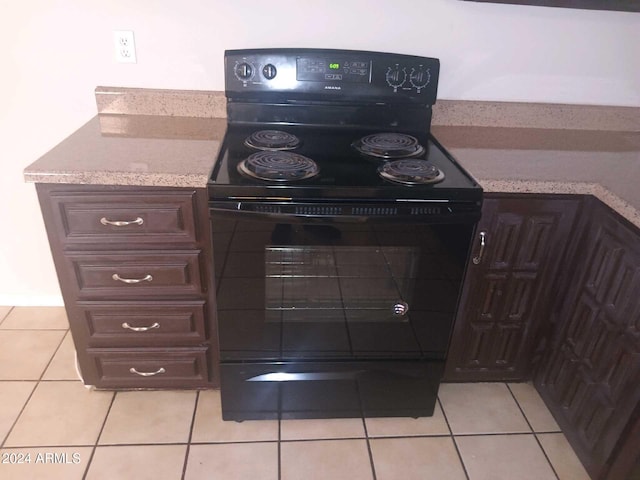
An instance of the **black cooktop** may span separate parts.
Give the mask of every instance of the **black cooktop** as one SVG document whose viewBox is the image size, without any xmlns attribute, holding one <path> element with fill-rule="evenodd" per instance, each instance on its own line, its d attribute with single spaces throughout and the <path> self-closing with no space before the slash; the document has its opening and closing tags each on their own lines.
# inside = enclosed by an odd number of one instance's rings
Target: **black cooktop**
<svg viewBox="0 0 640 480">
<path fill-rule="evenodd" d="M 210 198 L 241 197 L 285 197 L 295 199 L 425 199 L 459 201 L 479 201 L 482 197 L 482 189 L 428 132 L 401 132 L 415 137 L 424 148 L 424 152 L 411 158 L 427 161 L 443 173 L 444 178 L 436 183 L 424 185 L 407 185 L 395 183 L 381 177 L 377 170 L 390 160 L 366 156 L 358 152 L 352 145 L 363 137 L 382 132 L 378 129 L 346 128 L 340 127 L 284 126 L 230 125 L 209 182 Z M 258 150 L 247 145 L 246 139 L 261 129 L 275 129 L 296 136 L 301 142 L 297 147 L 287 151 L 309 158 L 317 164 L 319 172 L 309 178 L 291 181 L 267 181 L 243 175 L 238 167 L 241 163 Z"/>
</svg>

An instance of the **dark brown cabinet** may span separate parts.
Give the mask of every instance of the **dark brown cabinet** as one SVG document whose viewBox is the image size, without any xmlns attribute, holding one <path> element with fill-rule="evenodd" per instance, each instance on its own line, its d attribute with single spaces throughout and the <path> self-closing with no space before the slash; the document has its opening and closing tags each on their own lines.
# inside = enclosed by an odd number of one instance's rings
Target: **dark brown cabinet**
<svg viewBox="0 0 640 480">
<path fill-rule="evenodd" d="M 37 190 L 77 353 L 79 367 L 85 383 L 105 388 L 183 388 L 216 386 L 218 382 L 218 354 L 211 245 L 206 192 L 202 189 L 37 184 Z"/>
<path fill-rule="evenodd" d="M 588 220 L 581 234 L 569 269 L 572 273 L 566 293 L 559 298 L 556 321 L 550 343 L 535 376 L 535 385 L 550 409 L 593 479 L 624 479 L 639 459 L 640 418 L 640 236 L 636 229 L 598 201 L 590 198 Z"/>
<path fill-rule="evenodd" d="M 487 381 L 524 380 L 530 375 L 531 359 L 536 342 L 544 328 L 550 309 L 550 297 L 582 198 L 576 196 L 512 195 L 486 194 L 483 206 L 482 218 L 478 225 L 465 280 L 445 372 L 445 381 Z"/>
<path fill-rule="evenodd" d="M 536 387 L 591 476 L 595 480 L 627 480 L 638 472 L 640 435 L 640 235 L 639 230 L 594 197 L 487 194 L 483 208 L 483 217 L 478 226 L 464 285 L 445 372 L 445 381 L 527 381 L 533 376 Z M 479 244 L 481 232 L 484 236 L 484 249 Z"/>
</svg>

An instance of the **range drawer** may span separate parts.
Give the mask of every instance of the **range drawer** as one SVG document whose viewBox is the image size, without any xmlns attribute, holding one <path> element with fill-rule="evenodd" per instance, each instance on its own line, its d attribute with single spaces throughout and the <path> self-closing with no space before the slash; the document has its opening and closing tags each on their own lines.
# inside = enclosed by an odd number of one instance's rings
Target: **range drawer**
<svg viewBox="0 0 640 480">
<path fill-rule="evenodd" d="M 168 346 L 201 344 L 206 341 L 205 323 L 206 313 L 204 300 L 184 302 L 78 302 L 77 306 L 81 314 L 81 326 L 87 337 L 87 345 L 91 347 L 159 346 Z"/>
<path fill-rule="evenodd" d="M 51 200 L 59 238 L 66 245 L 105 243 L 142 244 L 165 243 L 196 243 L 195 204 L 195 191 L 171 192 L 162 192 L 126 193 L 106 192 L 87 194 L 74 194 L 70 192 L 51 192 Z"/>
<path fill-rule="evenodd" d="M 84 298 L 94 297 L 129 298 L 133 297 L 200 294 L 202 290 L 202 281 L 199 263 L 200 259 L 200 251 L 160 251 L 98 252 L 69 253 L 64 257 L 68 265 L 67 271 L 73 272 L 73 283 L 79 297 Z"/>
<path fill-rule="evenodd" d="M 444 367 L 444 361 L 400 361 L 297 362 L 221 363 L 221 387 L 222 415 L 224 420 L 291 419 L 355 417 L 384 417 L 397 416 L 416 417 L 433 415 L 436 402 L 439 383 Z"/>
<path fill-rule="evenodd" d="M 88 349 L 87 354 L 91 360 L 92 371 L 82 371 L 86 383 L 105 388 L 150 388 L 165 387 L 184 388 L 206 386 L 208 377 L 206 355 L 207 347 L 193 347 L 191 348 L 167 348 L 163 349 L 151 348 L 130 350 L 126 349 Z"/>
</svg>

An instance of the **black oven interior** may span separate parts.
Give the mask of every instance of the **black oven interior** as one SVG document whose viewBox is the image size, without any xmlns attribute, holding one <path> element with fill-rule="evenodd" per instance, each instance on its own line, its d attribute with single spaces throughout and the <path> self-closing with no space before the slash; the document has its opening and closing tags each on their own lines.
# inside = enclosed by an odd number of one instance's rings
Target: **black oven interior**
<svg viewBox="0 0 640 480">
<path fill-rule="evenodd" d="M 385 53 L 306 49 L 230 50 L 225 53 L 227 131 L 208 186 L 216 281 L 223 418 L 227 420 L 380 416 L 432 416 L 473 233 L 482 202 L 482 189 L 430 133 L 431 107 L 435 103 L 439 69 L 438 59 Z"/>
</svg>

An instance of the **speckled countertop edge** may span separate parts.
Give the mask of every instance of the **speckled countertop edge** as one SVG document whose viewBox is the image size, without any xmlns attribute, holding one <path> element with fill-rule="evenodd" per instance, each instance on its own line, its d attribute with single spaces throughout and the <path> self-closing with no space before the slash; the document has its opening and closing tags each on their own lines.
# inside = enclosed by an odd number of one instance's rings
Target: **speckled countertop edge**
<svg viewBox="0 0 640 480">
<path fill-rule="evenodd" d="M 630 204 L 616 195 L 605 187 L 597 183 L 579 182 L 561 182 L 514 180 L 498 180 L 483 178 L 477 178 L 478 182 L 482 185 L 485 193 L 527 193 L 568 194 L 591 195 L 597 198 L 614 210 L 637 227 L 640 228 L 640 211 Z"/>
<path fill-rule="evenodd" d="M 49 183 L 83 185 L 141 186 L 156 187 L 174 187 L 197 188 L 205 188 L 209 179 L 208 175 L 168 173 L 152 173 L 146 172 L 142 173 L 120 172 L 99 172 L 88 173 L 84 172 L 54 171 L 43 173 L 24 172 L 25 181 L 31 183 Z"/>
</svg>

